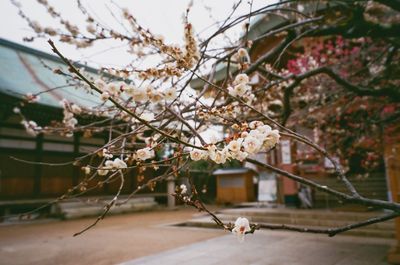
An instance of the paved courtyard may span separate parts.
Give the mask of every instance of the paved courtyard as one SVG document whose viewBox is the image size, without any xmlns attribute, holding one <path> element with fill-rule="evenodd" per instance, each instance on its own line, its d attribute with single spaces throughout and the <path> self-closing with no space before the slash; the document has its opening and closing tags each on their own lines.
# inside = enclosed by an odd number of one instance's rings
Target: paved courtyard
<svg viewBox="0 0 400 265">
<path fill-rule="evenodd" d="M 47 223 L 38 223 L 19 225 L 0 225 L 0 265 L 7 265 L 33 264 L 31 265 L 70 264 L 122 264 L 127 265 L 148 264 L 199 264 L 203 265 L 214 264 L 273 264 L 286 265 L 297 264 L 352 265 L 385 264 L 385 257 L 388 249 L 393 240 L 381 239 L 371 239 L 342 236 L 331 238 L 321 235 L 317 235 L 272 231 L 258 231 L 253 235 L 246 236 L 245 242 L 241 243 L 230 233 L 220 230 L 197 228 L 190 228 L 171 226 L 171 224 L 186 221 L 198 213 L 192 209 L 181 209 L 176 211 L 158 211 L 137 213 L 108 217 L 93 229 L 78 237 L 72 237 L 73 233 L 78 231 L 95 219 L 90 218 L 68 221 L 55 221 Z"/>
<path fill-rule="evenodd" d="M 262 231 L 252 235 L 246 236 L 246 240 L 242 243 L 238 242 L 233 235 L 227 235 L 193 244 L 139 259 L 123 263 L 120 265 L 154 265 L 158 264 L 169 265 L 179 264 L 202 265 L 215 265 L 219 264 L 240 265 L 308 265 L 312 264 L 335 265 L 379 265 L 388 264 L 385 262 L 389 240 L 375 240 L 345 236 L 341 236 L 334 238 L 318 235 L 303 234 L 287 232 L 266 231 Z"/>
<path fill-rule="evenodd" d="M 178 229 L 167 225 L 171 223 L 181 222 L 190 218 L 198 212 L 193 209 L 183 209 L 175 211 L 164 211 L 144 212 L 113 216 L 108 216 L 94 228 L 77 237 L 71 235 L 93 222 L 95 217 L 68 221 L 58 221 L 47 223 L 39 223 L 19 225 L 0 225 L 0 265 L 77 265 L 81 264 L 90 265 L 103 265 L 114 264 L 167 250 L 223 235 L 223 231 L 216 230 Z"/>
</svg>

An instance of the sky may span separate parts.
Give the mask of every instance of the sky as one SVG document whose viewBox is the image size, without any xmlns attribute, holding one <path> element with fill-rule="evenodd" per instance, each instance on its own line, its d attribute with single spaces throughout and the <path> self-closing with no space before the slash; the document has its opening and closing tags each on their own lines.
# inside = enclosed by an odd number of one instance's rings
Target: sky
<svg viewBox="0 0 400 265">
<path fill-rule="evenodd" d="M 109 10 L 117 11 L 117 6 L 128 8 L 141 25 L 150 29 L 153 33 L 162 35 L 167 43 L 183 44 L 183 30 L 182 17 L 190 1 L 186 0 L 81 0 L 84 5 L 94 17 L 98 18 L 101 22 L 111 27 L 119 27 L 118 23 Z M 88 49 L 77 49 L 73 46 L 61 43 L 55 40 L 56 45 L 67 57 L 77 61 L 85 62 L 96 67 L 100 65 L 115 66 L 120 66 L 128 62 L 126 47 L 120 42 L 101 42 Z M 52 53 L 46 39 L 38 39 L 33 42 L 23 42 L 23 38 L 35 35 L 26 22 L 18 14 L 18 9 L 12 5 L 10 0 L 0 0 L 0 37 L 40 50 Z M 231 12 L 233 4 L 240 0 L 194 0 L 189 19 L 193 25 L 196 33 L 199 33 L 201 37 L 207 37 L 216 29 L 215 21 L 221 21 Z M 77 8 L 75 0 L 48 0 L 50 4 L 63 14 L 65 18 L 79 26 L 85 28 L 86 24 L 83 17 Z M 39 22 L 41 26 L 54 26 L 55 22 L 47 13 L 44 8 L 34 0 L 19 0 L 23 10 L 31 19 Z M 240 15 L 250 11 L 249 1 L 243 0 L 235 14 Z M 253 11 L 272 1 L 259 0 L 253 0 L 252 7 Z M 230 32 L 231 39 L 238 39 L 242 31 L 241 25 Z"/>
</svg>

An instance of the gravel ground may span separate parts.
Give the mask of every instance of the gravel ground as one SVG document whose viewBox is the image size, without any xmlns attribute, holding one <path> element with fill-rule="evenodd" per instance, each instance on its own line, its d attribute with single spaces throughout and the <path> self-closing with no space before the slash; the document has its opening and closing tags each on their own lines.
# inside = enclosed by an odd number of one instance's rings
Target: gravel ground
<svg viewBox="0 0 400 265">
<path fill-rule="evenodd" d="M 185 221 L 198 213 L 194 210 L 185 208 L 173 211 L 164 210 L 151 212 L 144 212 L 108 217 L 92 229 L 77 237 L 71 235 L 93 222 L 95 218 L 89 218 L 67 221 L 57 221 L 45 223 L 38 223 L 0 226 L 0 265 L 30 264 L 34 265 L 61 264 L 114 264 L 145 256 L 219 236 L 226 235 L 226 232 L 220 230 L 179 228 L 168 226 L 168 224 Z"/>
</svg>

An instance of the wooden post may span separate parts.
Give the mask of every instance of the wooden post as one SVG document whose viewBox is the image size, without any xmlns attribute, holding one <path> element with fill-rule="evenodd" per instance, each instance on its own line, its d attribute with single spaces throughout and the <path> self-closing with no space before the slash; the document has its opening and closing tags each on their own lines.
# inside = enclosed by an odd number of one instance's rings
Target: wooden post
<svg viewBox="0 0 400 265">
<path fill-rule="evenodd" d="M 80 134 L 78 133 L 74 133 L 73 152 L 74 159 L 78 157 L 79 155 L 80 138 Z M 80 167 L 74 165 L 73 167 L 72 182 L 73 186 L 74 186 L 78 185 L 79 181 L 80 169 Z"/>
<path fill-rule="evenodd" d="M 175 181 L 174 177 L 169 177 L 167 180 L 167 192 L 168 208 L 171 209 L 175 208 L 175 197 L 171 194 L 175 193 Z"/>
<path fill-rule="evenodd" d="M 35 197 L 37 197 L 41 195 L 41 185 L 42 169 L 42 165 L 40 164 L 35 164 L 34 169 L 34 178 L 33 193 Z M 39 134 L 36 138 L 35 162 L 42 162 L 43 156 L 43 134 Z"/>
<path fill-rule="evenodd" d="M 280 168 L 288 172 L 292 173 L 296 173 L 296 164 L 292 163 L 294 154 L 294 148 L 292 148 L 290 140 L 282 140 L 280 144 L 281 157 L 280 162 Z M 298 186 L 297 182 L 288 178 L 283 177 L 281 181 L 282 185 L 283 199 L 286 206 L 297 206 L 297 200 Z"/>
<path fill-rule="evenodd" d="M 391 198 L 394 202 L 400 202 L 400 146 L 399 142 L 394 144 L 390 144 L 386 145 L 384 154 L 386 170 L 387 179 L 389 186 L 389 190 Z M 395 246 L 389 251 L 388 256 L 388 262 L 392 264 L 400 264 L 400 218 L 395 218 L 395 229 L 397 242 Z"/>
</svg>

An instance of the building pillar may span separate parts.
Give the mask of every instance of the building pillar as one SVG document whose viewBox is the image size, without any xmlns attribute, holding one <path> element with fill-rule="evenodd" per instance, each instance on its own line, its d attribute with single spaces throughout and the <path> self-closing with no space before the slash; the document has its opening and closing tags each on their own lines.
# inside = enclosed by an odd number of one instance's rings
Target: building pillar
<svg viewBox="0 0 400 265">
<path fill-rule="evenodd" d="M 400 202 L 400 143 L 385 144 L 385 151 L 384 155 L 386 171 L 386 178 L 388 183 L 390 199 L 395 202 Z M 392 247 L 389 251 L 388 256 L 388 262 L 392 264 L 400 264 L 400 218 L 396 218 L 395 223 L 396 245 Z"/>
<path fill-rule="evenodd" d="M 175 192 L 175 181 L 174 177 L 169 177 L 167 180 L 167 200 L 168 204 L 167 204 L 169 209 L 171 209 L 175 208 L 175 198 L 172 194 L 176 193 Z"/>
<path fill-rule="evenodd" d="M 80 134 L 78 133 L 74 133 L 73 152 L 74 159 L 78 157 L 79 155 L 80 136 Z M 78 185 L 79 181 L 80 169 L 80 167 L 74 165 L 73 168 L 72 181 L 72 185 L 74 186 Z"/>
<path fill-rule="evenodd" d="M 294 156 L 295 148 L 292 148 L 292 144 L 290 140 L 282 140 L 280 144 L 280 168 L 290 173 L 296 174 L 296 165 L 291 162 L 295 160 L 293 158 Z M 298 189 L 298 183 L 295 181 L 286 177 L 282 177 L 281 182 L 282 186 L 281 191 L 283 194 L 283 201 L 286 206 L 297 206 L 298 202 L 298 195 L 297 197 Z"/>
<path fill-rule="evenodd" d="M 298 183 L 295 181 L 286 177 L 283 177 L 282 180 L 283 187 L 282 189 L 284 197 L 284 202 L 286 206 L 297 206 L 298 204 L 298 195 L 297 197 L 298 189 Z M 290 173 L 296 174 L 296 165 L 293 164 L 289 165 L 284 164 L 280 166 L 280 168 Z"/>
<path fill-rule="evenodd" d="M 40 163 L 43 159 L 43 134 L 39 134 L 36 138 L 36 146 L 35 153 L 36 157 L 35 158 L 35 162 L 37 162 L 34 167 L 34 176 L 33 191 L 33 195 L 36 197 L 40 196 L 41 192 L 41 186 L 42 170 L 42 166 Z"/>
</svg>

